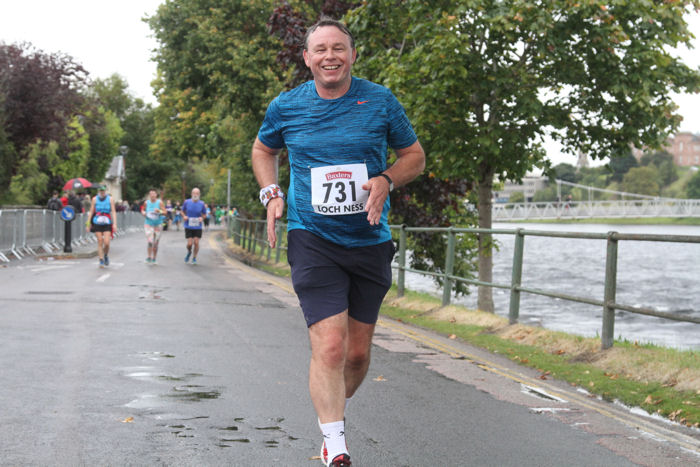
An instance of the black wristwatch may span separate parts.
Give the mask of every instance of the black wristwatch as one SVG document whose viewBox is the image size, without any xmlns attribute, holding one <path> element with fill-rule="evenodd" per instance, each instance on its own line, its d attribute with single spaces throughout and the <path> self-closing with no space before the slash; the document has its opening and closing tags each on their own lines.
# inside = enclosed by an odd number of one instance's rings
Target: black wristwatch
<svg viewBox="0 0 700 467">
<path fill-rule="evenodd" d="M 394 185 L 392 180 L 388 175 L 384 173 L 381 173 L 377 176 L 380 176 L 386 179 L 389 183 L 389 191 L 391 191 L 394 189 Z"/>
</svg>

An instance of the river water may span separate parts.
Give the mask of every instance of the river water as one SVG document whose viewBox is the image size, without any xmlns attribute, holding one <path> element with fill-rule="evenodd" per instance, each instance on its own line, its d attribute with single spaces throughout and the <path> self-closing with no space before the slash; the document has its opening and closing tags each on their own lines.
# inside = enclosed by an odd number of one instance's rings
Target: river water
<svg viewBox="0 0 700 467">
<path fill-rule="evenodd" d="M 618 244 L 618 265 L 616 303 L 647 307 L 688 316 L 700 317 L 700 244 L 620 240 Z M 522 286 L 601 300 L 604 292 L 606 240 L 594 240 L 525 236 L 524 246 Z M 599 337 L 602 329 L 602 307 L 525 293 L 521 293 L 520 322 L 589 337 Z M 685 349 L 700 349 L 700 324 L 679 322 L 616 310 L 615 338 Z M 492 228 L 605 233 L 610 232 L 700 236 L 700 226 L 582 224 L 496 223 Z M 493 282 L 510 285 L 514 242 L 514 235 L 495 235 L 499 248 L 494 253 Z M 411 290 L 430 293 L 441 297 L 442 292 L 429 277 L 407 272 L 406 287 Z M 496 314 L 508 317 L 510 290 L 493 288 L 493 294 Z M 465 297 L 453 297 L 453 303 L 476 309 L 476 287 L 471 287 L 472 294 Z"/>
</svg>

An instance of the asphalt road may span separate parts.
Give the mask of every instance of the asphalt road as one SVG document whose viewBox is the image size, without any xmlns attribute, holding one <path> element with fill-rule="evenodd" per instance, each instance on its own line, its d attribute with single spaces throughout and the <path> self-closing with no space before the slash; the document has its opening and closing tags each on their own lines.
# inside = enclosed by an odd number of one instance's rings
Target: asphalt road
<svg viewBox="0 0 700 467">
<path fill-rule="evenodd" d="M 319 466 L 318 454 L 321 439 L 307 389 L 309 346 L 303 317 L 288 282 L 250 268 L 229 257 L 215 230 L 205 234 L 198 266 L 184 264 L 184 233 L 164 232 L 158 265 L 146 265 L 146 239 L 138 232 L 114 239 L 110 268 L 99 269 L 96 257 L 65 259 L 29 258 L 0 267 L 0 465 L 26 465 Z M 551 466 L 700 465 L 700 433 L 634 413 L 627 408 L 603 402 L 560 382 L 539 379 L 537 373 L 470 346 L 382 318 L 378 327 L 370 373 L 346 412 L 348 442 L 354 466 Z"/>
</svg>

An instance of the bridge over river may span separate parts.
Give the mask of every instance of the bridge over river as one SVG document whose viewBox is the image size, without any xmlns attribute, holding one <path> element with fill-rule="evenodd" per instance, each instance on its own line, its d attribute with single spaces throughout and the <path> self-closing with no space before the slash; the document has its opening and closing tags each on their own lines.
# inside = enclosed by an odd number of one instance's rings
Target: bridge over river
<svg viewBox="0 0 700 467">
<path fill-rule="evenodd" d="M 700 200 L 664 199 L 644 199 L 640 200 L 613 200 L 593 201 L 508 203 L 493 205 L 493 221 L 548 219 L 614 218 L 667 217 L 700 217 Z"/>
<path fill-rule="evenodd" d="M 700 199 L 681 199 L 657 197 L 633 193 L 615 191 L 577 184 L 561 180 L 556 180 L 560 200 L 564 198 L 561 195 L 561 185 L 567 185 L 587 191 L 589 200 L 581 201 L 561 201 L 539 202 L 509 203 L 494 203 L 492 217 L 494 221 L 549 219 L 615 218 L 666 217 L 700 217 Z M 594 193 L 603 193 L 620 198 L 612 200 L 594 200 Z"/>
</svg>

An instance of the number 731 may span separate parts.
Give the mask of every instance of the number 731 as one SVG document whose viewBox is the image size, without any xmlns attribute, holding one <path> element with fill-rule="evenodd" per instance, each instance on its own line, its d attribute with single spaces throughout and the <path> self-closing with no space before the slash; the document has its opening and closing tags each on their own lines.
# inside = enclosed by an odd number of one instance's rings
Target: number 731
<svg viewBox="0 0 700 467">
<path fill-rule="evenodd" d="M 354 202 L 357 200 L 356 191 L 356 181 L 348 181 L 347 184 L 342 181 L 338 181 L 334 183 L 324 183 L 322 186 L 326 189 L 323 204 L 327 203 L 330 197 L 334 187 L 337 194 L 334 199 L 337 203 L 342 203 L 346 201 L 348 196 L 347 192 L 348 184 L 350 187 L 350 191 L 351 201 Z"/>
</svg>

